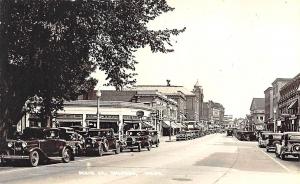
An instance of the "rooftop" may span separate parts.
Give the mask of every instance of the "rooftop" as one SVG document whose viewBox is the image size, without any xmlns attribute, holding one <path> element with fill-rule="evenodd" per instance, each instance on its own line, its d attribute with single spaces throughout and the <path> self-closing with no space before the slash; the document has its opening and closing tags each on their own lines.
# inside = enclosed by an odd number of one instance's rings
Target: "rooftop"
<svg viewBox="0 0 300 184">
<path fill-rule="evenodd" d="M 253 98 L 252 101 L 250 109 L 251 111 L 254 110 L 264 110 L 265 108 L 265 98 Z"/>
<path fill-rule="evenodd" d="M 171 95 L 178 94 L 178 92 L 182 92 L 185 95 L 195 95 L 195 94 L 185 88 L 186 87 L 181 86 L 171 85 L 172 86 L 160 85 L 136 85 L 138 86 L 134 86 L 130 89 L 137 90 L 157 90 L 162 93 L 166 95 Z"/>
</svg>

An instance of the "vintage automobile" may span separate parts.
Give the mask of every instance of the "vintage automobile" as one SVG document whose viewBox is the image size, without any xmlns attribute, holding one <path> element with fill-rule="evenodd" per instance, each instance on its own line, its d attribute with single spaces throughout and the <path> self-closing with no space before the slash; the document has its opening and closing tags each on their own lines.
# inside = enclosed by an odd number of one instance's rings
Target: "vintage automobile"
<svg viewBox="0 0 300 184">
<path fill-rule="evenodd" d="M 95 153 L 99 156 L 102 156 L 104 152 L 115 152 L 115 154 L 119 154 L 121 150 L 119 149 L 121 149 L 119 140 L 115 137 L 113 130 L 114 129 L 95 129 L 93 128 L 88 130 L 88 136 L 85 140 L 85 150 L 86 154 L 90 154 Z"/>
<path fill-rule="evenodd" d="M 275 155 L 283 160 L 287 157 L 285 156 L 291 155 L 295 157 L 298 157 L 299 162 L 300 160 L 300 132 L 285 132 L 281 137 L 281 144 L 276 144 L 275 153 Z"/>
<path fill-rule="evenodd" d="M 178 132 L 178 134 L 176 136 L 176 141 L 187 140 L 188 140 L 188 136 L 186 131 L 182 131 Z"/>
<path fill-rule="evenodd" d="M 237 139 L 238 139 L 242 141 L 251 141 L 256 140 L 256 137 L 253 131 L 237 131 L 236 135 Z"/>
<path fill-rule="evenodd" d="M 268 136 L 273 132 L 267 131 L 265 131 L 258 134 L 258 146 L 261 148 L 265 148 L 267 146 L 267 142 Z"/>
<path fill-rule="evenodd" d="M 59 139 L 59 129 L 55 129 L 32 127 L 28 127 L 23 130 L 23 134 L 21 135 L 20 139 L 14 140 L 7 140 L 7 145 L 5 149 L 1 154 L 1 162 L 3 163 L 18 160 L 28 160 L 29 166 L 35 167 L 39 165 L 39 163 L 48 161 L 49 159 L 56 158 L 61 158 L 63 162 L 67 163 L 74 159 L 74 153 L 72 148 L 66 140 Z"/>
<path fill-rule="evenodd" d="M 149 134 L 151 138 L 151 143 L 152 145 L 156 145 L 156 147 L 158 147 L 160 142 L 158 132 L 157 130 L 148 130 L 149 132 Z"/>
<path fill-rule="evenodd" d="M 133 149 L 137 149 L 140 152 L 142 148 L 147 148 L 148 151 L 150 151 L 152 147 L 152 140 L 150 134 L 149 136 L 149 131 L 144 129 L 131 129 L 133 130 L 128 130 L 126 133 L 127 136 L 126 141 L 127 149 L 130 149 L 130 151 L 133 151 Z"/>
<path fill-rule="evenodd" d="M 275 151 L 276 145 L 277 144 L 281 144 L 281 138 L 283 134 L 281 133 L 269 133 L 269 135 L 267 137 L 266 151 L 268 152 L 273 151 Z"/>
<path fill-rule="evenodd" d="M 90 128 L 89 127 L 77 126 L 72 126 L 69 128 L 73 128 L 75 132 L 76 132 L 82 136 L 83 136 L 83 138 L 89 137 L 88 136 L 88 131 Z"/>
<path fill-rule="evenodd" d="M 192 131 L 188 130 L 185 130 L 183 131 L 178 132 L 177 136 L 176 134 L 176 141 L 185 140 L 189 140 L 193 139 L 195 135 Z"/>
<path fill-rule="evenodd" d="M 226 136 L 233 136 L 233 129 L 230 128 L 226 130 Z"/>
<path fill-rule="evenodd" d="M 75 132 L 73 128 L 67 127 L 60 127 L 57 129 L 61 130 L 59 132 L 59 138 L 62 139 L 66 140 L 69 146 L 70 145 L 72 147 L 73 151 L 75 154 L 75 156 L 78 156 L 83 155 L 83 151 L 85 146 L 84 144 L 85 142 L 83 136 L 76 132 Z"/>
</svg>

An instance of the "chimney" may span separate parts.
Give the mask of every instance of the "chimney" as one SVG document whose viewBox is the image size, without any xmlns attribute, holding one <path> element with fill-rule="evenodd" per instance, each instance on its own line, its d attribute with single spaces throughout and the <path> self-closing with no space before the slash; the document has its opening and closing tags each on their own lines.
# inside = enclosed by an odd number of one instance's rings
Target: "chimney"
<svg viewBox="0 0 300 184">
<path fill-rule="evenodd" d="M 172 86 L 170 84 L 170 80 L 169 79 L 165 80 L 167 81 L 167 86 Z"/>
</svg>

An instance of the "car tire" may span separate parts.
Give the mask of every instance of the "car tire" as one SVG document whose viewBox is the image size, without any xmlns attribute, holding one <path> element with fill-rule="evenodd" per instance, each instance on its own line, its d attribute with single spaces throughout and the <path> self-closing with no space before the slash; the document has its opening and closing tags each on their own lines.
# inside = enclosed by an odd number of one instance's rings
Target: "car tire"
<svg viewBox="0 0 300 184">
<path fill-rule="evenodd" d="M 156 146 L 157 147 L 159 147 L 159 141 L 157 141 Z"/>
<path fill-rule="evenodd" d="M 102 144 L 99 144 L 97 154 L 97 156 L 102 157 L 103 155 L 103 148 Z"/>
<path fill-rule="evenodd" d="M 133 149 L 131 147 L 130 151 L 133 152 Z"/>
<path fill-rule="evenodd" d="M 31 167 L 35 167 L 38 166 L 40 159 L 40 153 L 36 150 L 32 151 L 31 151 L 29 155 L 29 163 Z"/>
<path fill-rule="evenodd" d="M 137 150 L 138 148 L 138 152 L 141 152 L 141 144 L 139 144 Z"/>
<path fill-rule="evenodd" d="M 11 160 L 7 159 L 5 159 L 1 158 L 1 166 L 5 166 L 10 165 L 12 164 Z M 0 154 L 3 155 L 10 155 L 9 151 L 7 150 L 5 151 L 4 151 Z"/>
<path fill-rule="evenodd" d="M 266 152 L 269 152 L 269 150 L 270 149 L 266 148 Z"/>
<path fill-rule="evenodd" d="M 152 147 L 152 143 L 150 141 L 148 144 L 147 150 L 150 151 Z"/>
<path fill-rule="evenodd" d="M 62 161 L 65 163 L 67 163 L 71 161 L 72 159 L 72 152 L 69 148 L 65 148 L 62 153 Z"/>
<path fill-rule="evenodd" d="M 280 153 L 280 158 L 281 160 L 285 160 L 285 155 L 282 153 Z"/>
<path fill-rule="evenodd" d="M 119 154 L 121 152 L 121 148 L 119 144 L 117 142 L 116 147 L 115 154 Z"/>
</svg>

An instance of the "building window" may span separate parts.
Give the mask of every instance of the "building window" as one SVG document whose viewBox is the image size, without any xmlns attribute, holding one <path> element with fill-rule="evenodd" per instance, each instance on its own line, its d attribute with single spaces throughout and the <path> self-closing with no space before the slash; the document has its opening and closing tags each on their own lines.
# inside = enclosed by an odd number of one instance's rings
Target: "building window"
<svg viewBox="0 0 300 184">
<path fill-rule="evenodd" d="M 263 116 L 262 117 L 261 115 L 260 120 L 263 120 Z"/>
</svg>

